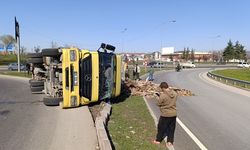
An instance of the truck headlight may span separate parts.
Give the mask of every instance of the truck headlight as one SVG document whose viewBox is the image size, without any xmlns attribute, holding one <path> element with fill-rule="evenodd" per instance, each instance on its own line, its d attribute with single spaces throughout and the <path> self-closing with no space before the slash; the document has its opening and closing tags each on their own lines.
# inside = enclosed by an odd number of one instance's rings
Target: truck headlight
<svg viewBox="0 0 250 150">
<path fill-rule="evenodd" d="M 70 100 L 71 106 L 72 107 L 78 106 L 77 105 L 77 97 L 75 96 L 71 96 L 71 102 Z"/>
<path fill-rule="evenodd" d="M 73 82 L 74 86 L 78 85 L 78 79 L 77 72 L 74 72 L 73 75 Z"/>
<path fill-rule="evenodd" d="M 70 50 L 70 61 L 76 61 L 76 51 L 74 50 Z"/>
</svg>

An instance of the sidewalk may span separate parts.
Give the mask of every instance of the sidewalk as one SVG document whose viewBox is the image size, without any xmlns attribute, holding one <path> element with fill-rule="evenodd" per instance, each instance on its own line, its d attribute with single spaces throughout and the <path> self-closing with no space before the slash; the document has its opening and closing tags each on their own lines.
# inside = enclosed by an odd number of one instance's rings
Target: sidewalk
<svg viewBox="0 0 250 150">
<path fill-rule="evenodd" d="M 93 120 L 89 110 L 87 106 L 82 106 L 82 107 L 70 109 L 61 109 L 60 107 L 60 116 L 58 117 L 56 130 L 53 139 L 49 148 L 49 150 L 70 150 L 68 149 L 77 150 L 95 150 L 98 144 L 97 139 L 96 130 L 94 126 Z"/>
</svg>

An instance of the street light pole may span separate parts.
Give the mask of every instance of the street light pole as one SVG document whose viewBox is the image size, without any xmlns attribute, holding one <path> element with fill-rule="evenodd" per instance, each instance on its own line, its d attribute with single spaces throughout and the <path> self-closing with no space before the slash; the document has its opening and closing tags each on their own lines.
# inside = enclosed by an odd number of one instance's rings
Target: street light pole
<svg viewBox="0 0 250 150">
<path fill-rule="evenodd" d="M 162 41 L 163 35 L 162 36 L 163 32 L 163 27 L 161 29 L 161 48 L 160 52 L 161 50 L 160 54 L 161 52 L 160 59 L 160 69 L 161 71 L 162 58 L 162 54 L 163 42 L 162 44 L 163 39 Z M 170 20 L 169 23 L 176 23 L 176 20 Z M 162 25 L 163 26 L 165 24 L 164 22 Z"/>
<path fill-rule="evenodd" d="M 124 50 L 124 36 L 122 36 L 122 53 Z M 123 35 L 127 30 L 127 28 L 124 28 L 121 32 Z"/>
</svg>

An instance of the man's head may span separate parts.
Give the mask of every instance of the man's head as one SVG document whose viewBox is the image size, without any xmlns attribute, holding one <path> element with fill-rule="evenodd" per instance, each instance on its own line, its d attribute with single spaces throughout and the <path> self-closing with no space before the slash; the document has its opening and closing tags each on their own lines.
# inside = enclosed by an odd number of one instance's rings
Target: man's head
<svg viewBox="0 0 250 150">
<path fill-rule="evenodd" d="M 167 89 L 169 87 L 167 83 L 165 82 L 161 82 L 160 86 L 158 86 L 162 89 Z"/>
</svg>

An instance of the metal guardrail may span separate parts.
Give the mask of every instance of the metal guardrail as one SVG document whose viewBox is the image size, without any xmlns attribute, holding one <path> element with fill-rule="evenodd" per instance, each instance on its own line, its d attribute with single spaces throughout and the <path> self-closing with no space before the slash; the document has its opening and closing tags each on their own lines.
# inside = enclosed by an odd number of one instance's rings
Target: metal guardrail
<svg viewBox="0 0 250 150">
<path fill-rule="evenodd" d="M 214 74 L 210 72 L 209 73 L 208 71 L 207 76 L 213 79 L 217 80 L 221 82 L 225 82 L 224 83 L 236 86 L 238 86 L 246 88 L 250 88 L 250 82 L 236 79 L 222 76 L 220 75 Z"/>
</svg>

